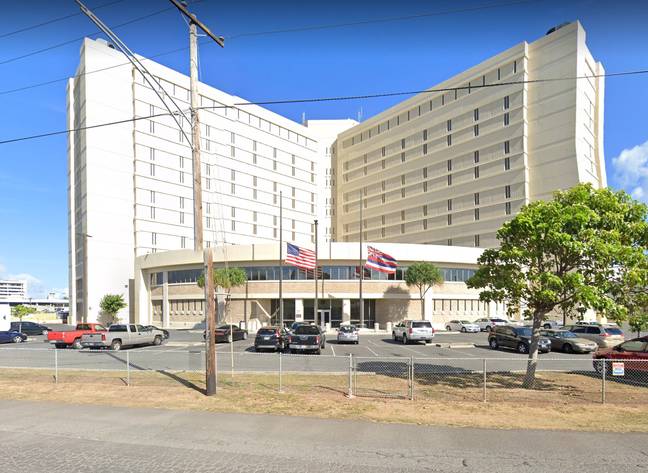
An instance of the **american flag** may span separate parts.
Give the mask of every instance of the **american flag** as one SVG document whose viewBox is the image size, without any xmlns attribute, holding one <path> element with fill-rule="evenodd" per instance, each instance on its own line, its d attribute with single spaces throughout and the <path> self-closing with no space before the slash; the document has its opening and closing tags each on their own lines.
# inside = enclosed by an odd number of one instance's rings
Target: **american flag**
<svg viewBox="0 0 648 473">
<path fill-rule="evenodd" d="M 316 259 L 315 252 L 310 250 L 305 249 L 289 243 L 287 243 L 287 254 L 285 262 L 303 269 L 315 269 L 316 265 Z"/>
<path fill-rule="evenodd" d="M 368 255 L 365 267 L 377 270 L 378 271 L 389 274 L 394 274 L 398 265 L 397 260 L 391 256 L 376 249 L 376 248 L 369 246 L 368 249 Z"/>
</svg>

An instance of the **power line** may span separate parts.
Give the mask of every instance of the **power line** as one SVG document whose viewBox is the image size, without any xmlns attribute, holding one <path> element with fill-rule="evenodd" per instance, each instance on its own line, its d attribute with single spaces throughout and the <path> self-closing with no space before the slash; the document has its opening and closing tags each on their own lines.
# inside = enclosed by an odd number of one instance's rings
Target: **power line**
<svg viewBox="0 0 648 473">
<path fill-rule="evenodd" d="M 0 34 L 0 39 L 1 39 L 17 34 L 35 29 L 51 24 L 58 22 L 81 15 L 80 11 L 63 16 L 47 20 L 40 23 L 35 24 L 12 31 L 6 33 Z M 120 3 L 126 0 L 117 0 L 111 2 L 94 7 L 95 10 L 100 9 Z"/>
<path fill-rule="evenodd" d="M 472 86 L 465 86 L 409 91 L 393 92 L 361 95 L 297 99 L 271 100 L 251 102 L 241 102 L 230 105 L 207 107 L 198 107 L 198 109 L 209 110 L 232 108 L 254 105 L 285 104 L 342 101 L 408 95 L 414 95 L 426 93 L 434 93 L 463 90 L 526 84 L 543 83 L 561 81 L 588 79 L 607 77 L 616 77 L 648 74 L 648 68 L 643 70 L 625 71 L 603 74 L 540 79 L 502 82 L 498 83 Z M 131 122 L 163 116 L 170 116 L 170 113 L 161 113 L 142 117 L 137 117 L 94 125 L 32 135 L 8 139 L 0 141 L 0 145 L 46 137 L 96 128 Z"/>
<path fill-rule="evenodd" d="M 9 63 L 45 52 L 83 40 L 86 37 L 90 37 L 101 33 L 101 31 L 95 31 L 95 32 L 63 42 L 14 57 L 0 61 L 0 65 L 8 64 Z M 155 16 L 173 9 L 173 7 L 167 7 L 167 8 L 153 12 L 149 14 L 138 17 L 112 27 L 113 29 L 120 28 L 145 19 Z"/>
<path fill-rule="evenodd" d="M 432 12 L 393 17 L 386 17 L 374 19 L 360 20 L 352 22 L 338 23 L 319 25 L 312 25 L 308 26 L 257 32 L 248 32 L 236 34 L 224 38 L 230 40 L 244 37 L 248 37 L 277 34 L 328 29 L 379 23 L 383 23 L 399 21 L 404 21 L 429 17 L 447 15 L 455 13 L 460 13 L 477 11 L 494 8 L 524 4 L 536 2 L 540 0 L 520 0 L 511 2 L 482 5 L 457 9 L 453 9 L 437 12 Z"/>
</svg>

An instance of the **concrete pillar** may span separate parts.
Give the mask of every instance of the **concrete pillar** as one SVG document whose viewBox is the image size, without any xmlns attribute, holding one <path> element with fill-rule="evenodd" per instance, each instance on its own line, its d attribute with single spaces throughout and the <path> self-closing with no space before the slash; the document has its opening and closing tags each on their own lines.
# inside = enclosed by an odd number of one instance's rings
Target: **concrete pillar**
<svg viewBox="0 0 648 473">
<path fill-rule="evenodd" d="M 162 328 L 169 328 L 170 322 L 169 308 L 168 291 L 168 272 L 164 270 L 163 275 L 163 290 L 162 313 Z"/>
<path fill-rule="evenodd" d="M 343 299 L 342 310 L 342 324 L 349 324 L 351 319 L 351 303 L 350 299 Z"/>
<path fill-rule="evenodd" d="M 304 319 L 304 310 L 303 299 L 295 299 L 295 321 L 303 321 Z"/>
</svg>

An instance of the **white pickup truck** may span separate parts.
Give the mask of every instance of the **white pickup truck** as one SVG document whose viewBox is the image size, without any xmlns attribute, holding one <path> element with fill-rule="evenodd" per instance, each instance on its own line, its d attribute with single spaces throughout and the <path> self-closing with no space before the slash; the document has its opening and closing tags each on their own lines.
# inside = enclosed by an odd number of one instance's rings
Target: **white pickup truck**
<svg viewBox="0 0 648 473">
<path fill-rule="evenodd" d="M 393 327 L 392 332 L 392 337 L 394 341 L 400 340 L 404 345 L 412 341 L 424 341 L 429 344 L 434 336 L 434 330 L 430 322 L 425 320 L 405 320 Z"/>
<path fill-rule="evenodd" d="M 114 351 L 117 351 L 124 347 L 143 345 L 161 345 L 164 339 L 164 334 L 162 331 L 140 325 L 132 324 L 114 324 L 109 327 L 107 332 L 86 334 L 81 337 L 81 345 L 85 348 L 109 348 Z"/>
</svg>

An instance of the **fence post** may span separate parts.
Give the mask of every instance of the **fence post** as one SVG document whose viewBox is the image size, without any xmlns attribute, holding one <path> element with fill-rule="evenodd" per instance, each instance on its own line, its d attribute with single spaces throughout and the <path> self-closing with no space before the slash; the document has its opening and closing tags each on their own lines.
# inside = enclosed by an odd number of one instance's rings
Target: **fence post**
<svg viewBox="0 0 648 473">
<path fill-rule="evenodd" d="M 409 399 L 413 401 L 414 399 L 414 357 L 410 356 L 409 377 Z"/>
<path fill-rule="evenodd" d="M 484 357 L 483 362 L 483 402 L 487 402 L 487 361 Z"/>
<path fill-rule="evenodd" d="M 280 350 L 279 353 L 279 393 L 281 393 L 283 392 L 282 383 L 282 354 Z"/>
<path fill-rule="evenodd" d="M 348 398 L 352 398 L 354 397 L 353 392 L 353 356 L 350 352 L 349 357 L 348 378 Z"/>
<path fill-rule="evenodd" d="M 58 350 L 55 346 L 54 351 L 54 364 L 55 369 L 54 382 L 57 383 L 58 383 Z"/>
<path fill-rule="evenodd" d="M 127 380 L 126 385 L 129 386 L 130 386 L 130 352 L 128 351 L 126 351 L 126 358 L 127 376 Z"/>
<path fill-rule="evenodd" d="M 601 389 L 601 403 L 604 404 L 606 403 L 606 380 L 607 364 L 607 360 L 605 359 L 601 359 L 602 364 L 601 373 L 602 384 Z"/>
</svg>

